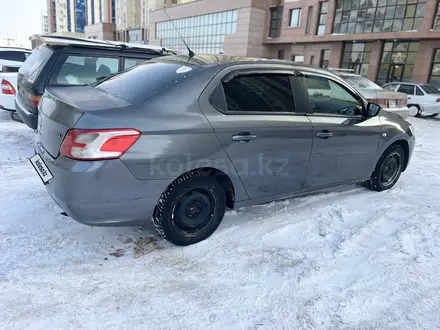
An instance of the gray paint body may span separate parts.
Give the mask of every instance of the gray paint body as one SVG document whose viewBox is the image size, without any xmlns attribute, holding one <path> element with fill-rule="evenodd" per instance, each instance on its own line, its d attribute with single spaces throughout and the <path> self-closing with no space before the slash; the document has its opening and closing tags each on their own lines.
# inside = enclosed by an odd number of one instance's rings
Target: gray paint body
<svg viewBox="0 0 440 330">
<path fill-rule="evenodd" d="M 366 107 L 366 101 L 341 79 L 325 70 L 292 66 L 292 62 L 274 61 L 223 62 L 219 63 L 205 63 L 202 71 L 185 76 L 185 82 L 170 85 L 141 103 L 130 104 L 93 87 L 48 88 L 40 104 L 40 126 L 35 146 L 55 177 L 45 186 L 53 198 L 74 220 L 91 225 L 133 225 L 148 221 L 161 194 L 180 175 L 198 168 L 214 168 L 225 173 L 234 185 L 235 208 L 305 194 L 339 185 L 368 180 L 381 154 L 395 141 L 402 140 L 408 142 L 410 159 L 414 144 L 408 123 L 389 113 L 381 112 L 375 117 L 344 117 L 312 114 L 307 93 L 300 78 L 293 73 L 312 73 L 333 79 L 358 95 Z M 296 113 L 283 114 L 224 114 L 208 102 L 210 95 L 225 75 L 242 70 L 262 70 L 291 74 Z M 73 127 L 87 129 L 122 128 L 135 128 L 143 132 L 138 141 L 119 160 L 95 161 L 76 161 L 59 155 L 59 148 L 68 129 Z M 247 143 L 233 141 L 232 136 L 248 131 L 258 138 Z M 322 130 L 329 130 L 335 135 L 328 139 L 320 139 L 315 135 Z"/>
</svg>

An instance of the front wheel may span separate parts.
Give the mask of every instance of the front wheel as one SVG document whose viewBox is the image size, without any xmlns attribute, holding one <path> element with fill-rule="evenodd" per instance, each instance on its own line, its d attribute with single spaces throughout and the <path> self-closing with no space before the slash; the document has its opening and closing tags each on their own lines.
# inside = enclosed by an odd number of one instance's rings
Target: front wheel
<svg viewBox="0 0 440 330">
<path fill-rule="evenodd" d="M 404 150 L 401 146 L 397 145 L 393 145 L 386 150 L 379 159 L 374 170 L 372 175 L 370 179 L 367 183 L 367 187 L 375 191 L 381 191 L 391 189 L 397 182 L 402 172 L 404 164 L 405 158 Z"/>
<path fill-rule="evenodd" d="M 226 192 L 219 182 L 213 177 L 200 173 L 197 172 L 184 175 L 171 184 L 162 195 L 155 209 L 152 220 L 155 227 L 162 236 L 167 240 L 176 245 L 183 246 L 194 244 L 206 239 L 213 234 L 220 224 L 224 216 L 226 208 Z"/>
</svg>

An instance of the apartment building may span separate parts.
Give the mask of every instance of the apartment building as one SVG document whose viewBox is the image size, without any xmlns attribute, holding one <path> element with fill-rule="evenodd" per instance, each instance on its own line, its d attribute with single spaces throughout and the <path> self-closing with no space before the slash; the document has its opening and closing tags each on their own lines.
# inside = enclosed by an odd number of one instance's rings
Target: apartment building
<svg viewBox="0 0 440 330">
<path fill-rule="evenodd" d="M 195 53 L 224 53 L 241 56 L 253 56 L 285 59 L 323 67 L 341 67 L 353 70 L 380 84 L 390 81 L 411 81 L 419 83 L 431 82 L 440 88 L 440 0 L 232 0 L 200 0 L 173 6 L 167 9 L 169 15 Z M 162 8 L 149 11 L 149 26 L 150 43 L 185 51 L 185 47 Z"/>
<path fill-rule="evenodd" d="M 49 22 L 47 10 L 41 10 L 40 15 L 40 33 L 45 35 L 49 34 Z"/>
<path fill-rule="evenodd" d="M 86 25 L 93 25 L 102 23 L 115 24 L 116 0 L 47 0 L 48 16 L 48 33 L 63 34 L 67 34 L 71 33 L 76 34 L 84 34 Z"/>
<path fill-rule="evenodd" d="M 196 0 L 116 0 L 116 21 L 117 29 L 116 36 L 117 40 L 134 43 L 149 43 L 150 36 L 149 33 L 149 22 L 150 12 L 153 10 L 162 9 L 164 6 L 169 7 L 194 1 Z"/>
</svg>

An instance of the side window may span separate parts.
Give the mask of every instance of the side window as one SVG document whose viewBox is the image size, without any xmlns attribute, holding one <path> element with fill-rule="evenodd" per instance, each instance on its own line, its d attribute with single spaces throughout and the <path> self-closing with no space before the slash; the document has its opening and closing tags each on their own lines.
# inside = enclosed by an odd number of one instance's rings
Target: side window
<svg viewBox="0 0 440 330">
<path fill-rule="evenodd" d="M 414 86 L 411 85 L 401 84 L 398 90 L 398 92 L 406 93 L 406 94 L 410 95 L 414 95 Z"/>
<path fill-rule="evenodd" d="M 294 101 L 289 76 L 281 74 L 251 74 L 244 76 L 239 76 L 227 82 L 223 82 L 223 87 L 228 111 L 253 112 L 294 112 Z"/>
<path fill-rule="evenodd" d="M 424 94 L 419 87 L 416 87 L 416 95 L 420 96 L 424 96 Z"/>
<path fill-rule="evenodd" d="M 125 58 L 124 61 L 124 69 L 127 69 L 137 65 L 144 62 L 148 60 L 149 59 L 142 58 L 144 59 L 130 58 Z"/>
<path fill-rule="evenodd" d="M 360 100 L 356 99 L 349 91 L 337 83 L 327 78 L 315 76 L 306 76 L 305 78 L 312 109 L 314 113 L 319 113 L 349 116 L 358 115 L 362 115 L 363 106 Z"/>
<path fill-rule="evenodd" d="M 29 54 L 29 53 L 17 51 L 1 51 L 0 54 L 0 59 L 5 60 L 11 61 L 24 62 L 27 58 Z"/>
<path fill-rule="evenodd" d="M 50 83 L 53 84 L 82 85 L 92 84 L 113 74 L 119 71 L 119 58 L 99 57 L 90 56 L 92 57 L 80 56 L 68 56 L 58 72 L 56 72 L 52 75 Z"/>
<path fill-rule="evenodd" d="M 396 85 L 392 84 L 388 85 L 387 85 L 383 87 L 385 90 L 394 91 L 396 90 Z"/>
</svg>

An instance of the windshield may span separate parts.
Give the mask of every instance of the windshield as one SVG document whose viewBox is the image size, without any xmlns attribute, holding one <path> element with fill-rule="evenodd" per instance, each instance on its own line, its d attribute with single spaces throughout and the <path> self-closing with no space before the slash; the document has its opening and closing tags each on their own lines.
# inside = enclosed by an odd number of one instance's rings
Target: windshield
<svg viewBox="0 0 440 330">
<path fill-rule="evenodd" d="M 351 85 L 357 89 L 382 89 L 382 88 L 373 82 L 366 78 L 362 76 L 346 75 L 341 75 L 341 77 L 345 80 Z"/>
<path fill-rule="evenodd" d="M 440 94 L 440 92 L 437 88 L 432 85 L 426 84 L 428 85 L 420 85 L 420 87 L 426 92 L 424 93 L 431 94 Z"/>
</svg>

